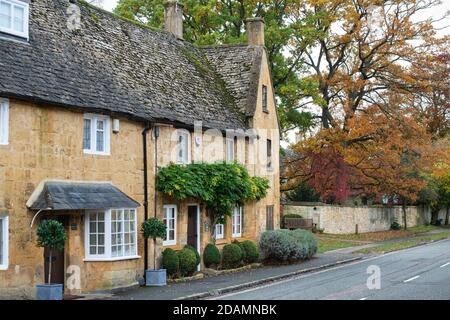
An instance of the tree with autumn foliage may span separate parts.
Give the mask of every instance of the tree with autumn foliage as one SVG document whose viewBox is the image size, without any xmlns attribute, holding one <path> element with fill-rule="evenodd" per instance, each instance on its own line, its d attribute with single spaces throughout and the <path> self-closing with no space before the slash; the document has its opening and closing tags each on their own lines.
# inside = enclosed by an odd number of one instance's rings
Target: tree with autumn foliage
<svg viewBox="0 0 450 320">
<path fill-rule="evenodd" d="M 300 13 L 310 18 L 305 20 L 302 28 L 309 31 L 306 36 L 298 38 L 298 46 L 305 45 L 309 48 L 305 53 L 304 63 L 311 69 L 304 75 L 317 83 L 317 93 L 309 98 L 318 107 L 321 126 L 315 135 L 298 143 L 292 149 L 305 157 L 290 164 L 289 182 L 283 188 L 289 189 L 306 180 L 327 202 L 341 202 L 351 195 L 379 198 L 385 196 L 395 197 L 400 200 L 405 209 L 406 204 L 416 201 L 418 193 L 427 184 L 423 174 L 431 172 L 437 162 L 444 161 L 446 148 L 436 148 L 433 144 L 434 133 L 420 119 L 417 105 L 412 102 L 418 92 L 431 94 L 433 82 L 425 77 L 421 79 L 416 76 L 424 65 L 430 68 L 437 64 L 434 56 L 435 52 L 448 53 L 449 37 L 437 38 L 431 21 L 414 22 L 414 16 L 439 2 L 431 0 L 417 0 L 381 1 L 377 0 L 355 1 L 345 0 L 333 1 L 306 0 Z M 445 84 L 448 80 L 448 74 L 439 81 L 442 85 L 433 90 L 445 90 Z M 435 100 L 441 109 L 441 100 Z"/>
</svg>

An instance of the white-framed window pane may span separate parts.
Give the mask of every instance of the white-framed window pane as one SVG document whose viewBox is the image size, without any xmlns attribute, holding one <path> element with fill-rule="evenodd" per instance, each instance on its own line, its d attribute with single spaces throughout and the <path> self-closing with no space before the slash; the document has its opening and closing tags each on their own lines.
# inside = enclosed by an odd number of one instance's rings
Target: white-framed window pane
<svg viewBox="0 0 450 320">
<path fill-rule="evenodd" d="M 163 216 L 163 221 L 166 226 L 166 237 L 163 244 L 166 245 L 172 245 L 176 243 L 176 207 L 174 206 L 167 206 L 163 208 L 164 218 Z"/>
<path fill-rule="evenodd" d="M 4 145 L 8 144 L 9 137 L 9 100 L 7 99 L 1 99 L 0 97 L 0 144 Z"/>
<path fill-rule="evenodd" d="M 10 29 L 12 24 L 12 6 L 11 4 L 4 1 L 0 1 L 0 27 Z"/>
<path fill-rule="evenodd" d="M 216 224 L 215 228 L 216 238 L 217 239 L 223 239 L 224 237 L 224 225 L 222 224 Z"/>
<path fill-rule="evenodd" d="M 86 150 L 90 150 L 91 148 L 91 119 L 84 119 L 83 139 L 83 149 Z"/>
<path fill-rule="evenodd" d="M 13 12 L 14 10 L 13 16 L 14 24 L 13 29 L 18 32 L 22 33 L 25 31 L 24 24 L 25 18 L 24 20 L 25 10 L 23 7 L 15 6 Z"/>
<path fill-rule="evenodd" d="M 226 158 L 227 162 L 233 162 L 234 160 L 234 139 L 227 139 L 226 142 Z"/>
<path fill-rule="evenodd" d="M 4 242 L 3 237 L 4 239 L 3 224 L 4 224 L 3 219 L 0 218 L 0 265 L 3 265 L 4 263 Z"/>
<path fill-rule="evenodd" d="M 242 234 L 242 209 L 241 207 L 237 207 L 233 210 L 232 221 L 232 236 L 235 237 L 240 237 Z"/>
<path fill-rule="evenodd" d="M 182 131 L 177 133 L 177 162 L 185 164 L 189 162 L 189 144 L 190 142 L 189 137 L 189 133 L 187 132 Z"/>
<path fill-rule="evenodd" d="M 100 152 L 104 152 L 105 150 L 105 136 L 104 138 L 105 132 L 105 121 L 103 120 L 97 120 L 96 123 L 96 151 Z"/>
<path fill-rule="evenodd" d="M 89 234 L 88 238 L 89 242 L 89 255 L 103 255 L 105 252 L 105 236 L 104 229 L 105 231 L 104 225 L 105 221 L 104 220 L 104 212 L 95 212 L 89 214 Z"/>
</svg>

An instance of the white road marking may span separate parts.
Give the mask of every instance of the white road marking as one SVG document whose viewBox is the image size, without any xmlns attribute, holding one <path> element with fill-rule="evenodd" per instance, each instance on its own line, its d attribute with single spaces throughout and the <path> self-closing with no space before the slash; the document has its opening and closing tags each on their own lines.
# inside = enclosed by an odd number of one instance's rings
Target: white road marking
<svg viewBox="0 0 450 320">
<path fill-rule="evenodd" d="M 416 247 L 412 247 L 396 251 L 385 253 L 374 257 L 368 258 L 364 258 L 360 260 L 332 267 L 322 270 L 304 274 L 301 274 L 288 279 L 275 281 L 271 283 L 267 284 L 260 285 L 252 288 L 246 289 L 219 295 L 214 297 L 208 297 L 204 300 L 216 300 L 238 295 L 246 293 L 273 286 L 279 285 L 283 283 L 294 281 L 304 278 L 327 272 L 352 266 L 383 258 L 387 256 L 394 255 L 399 253 L 403 253 L 415 250 L 419 248 L 423 248 L 428 246 L 435 245 L 440 242 L 450 241 L 449 237 L 438 242 L 434 242 L 428 243 L 424 245 Z"/>
<path fill-rule="evenodd" d="M 419 275 L 414 277 L 413 277 L 402 282 L 406 283 L 414 280 L 419 278 L 420 276 Z"/>
<path fill-rule="evenodd" d="M 368 298 L 369 297 L 365 297 L 360 299 L 358 300 L 367 300 Z"/>
<path fill-rule="evenodd" d="M 446 263 L 445 264 L 440 266 L 440 268 L 443 268 L 449 265 L 450 265 L 450 262 Z"/>
</svg>

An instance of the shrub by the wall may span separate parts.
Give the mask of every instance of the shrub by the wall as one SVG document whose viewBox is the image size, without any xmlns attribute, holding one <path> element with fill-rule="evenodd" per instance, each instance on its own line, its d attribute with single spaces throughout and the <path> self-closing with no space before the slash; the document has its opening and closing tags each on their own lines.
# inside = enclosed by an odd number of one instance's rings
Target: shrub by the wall
<svg viewBox="0 0 450 320">
<path fill-rule="evenodd" d="M 204 263 L 207 268 L 214 267 L 219 265 L 221 261 L 221 257 L 219 249 L 213 244 L 208 244 L 205 248 L 203 254 L 203 259 Z"/>
<path fill-rule="evenodd" d="M 191 250 L 186 248 L 181 249 L 183 250 L 178 251 L 179 265 L 180 274 L 183 276 L 187 276 L 192 275 L 195 271 L 197 265 L 196 262 L 197 261 L 195 253 Z"/>
<path fill-rule="evenodd" d="M 241 243 L 243 249 L 245 253 L 245 256 L 244 261 L 247 263 L 253 263 L 258 261 L 259 257 L 259 252 L 258 248 L 255 243 L 249 240 L 246 240 Z"/>
<path fill-rule="evenodd" d="M 238 245 L 240 247 L 242 254 L 242 261 L 245 261 L 246 257 L 246 252 L 241 241 L 240 243 L 239 241 L 235 239 L 232 243 Z"/>
<path fill-rule="evenodd" d="M 198 266 L 200 264 L 201 260 L 199 252 L 192 246 L 190 245 L 185 245 L 184 248 L 191 250 L 195 253 L 196 257 L 196 266 Z"/>
<path fill-rule="evenodd" d="M 292 230 L 280 230 L 266 231 L 261 236 L 259 245 L 264 259 L 269 260 L 274 260 L 282 262 L 289 261 L 296 261 L 309 258 L 317 252 L 317 242 L 313 234 L 308 231 L 299 229 L 291 231 Z"/>
<path fill-rule="evenodd" d="M 223 247 L 222 260 L 223 267 L 228 269 L 233 268 L 239 267 L 242 261 L 242 250 L 239 245 L 235 244 L 228 244 Z"/>
<path fill-rule="evenodd" d="M 176 251 L 172 249 L 168 248 L 163 251 L 162 256 L 162 265 L 164 269 L 166 269 L 167 274 L 172 276 L 178 273 L 179 269 L 179 258 Z"/>
</svg>

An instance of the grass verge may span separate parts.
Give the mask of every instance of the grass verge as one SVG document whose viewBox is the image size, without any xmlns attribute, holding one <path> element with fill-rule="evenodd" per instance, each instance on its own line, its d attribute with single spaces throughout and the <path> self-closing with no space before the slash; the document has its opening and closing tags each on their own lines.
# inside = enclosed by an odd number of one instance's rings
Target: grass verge
<svg viewBox="0 0 450 320">
<path fill-rule="evenodd" d="M 421 236 L 402 241 L 390 243 L 383 244 L 379 246 L 364 249 L 356 251 L 355 253 L 369 254 L 372 253 L 386 253 L 403 249 L 416 246 L 422 244 L 447 238 L 450 238 L 450 232 L 441 233 L 427 236 Z"/>
<path fill-rule="evenodd" d="M 318 243 L 318 253 L 322 253 L 333 250 L 356 246 L 364 244 L 365 243 L 361 243 L 344 241 L 337 239 L 323 239 L 319 237 L 317 237 Z"/>
</svg>

